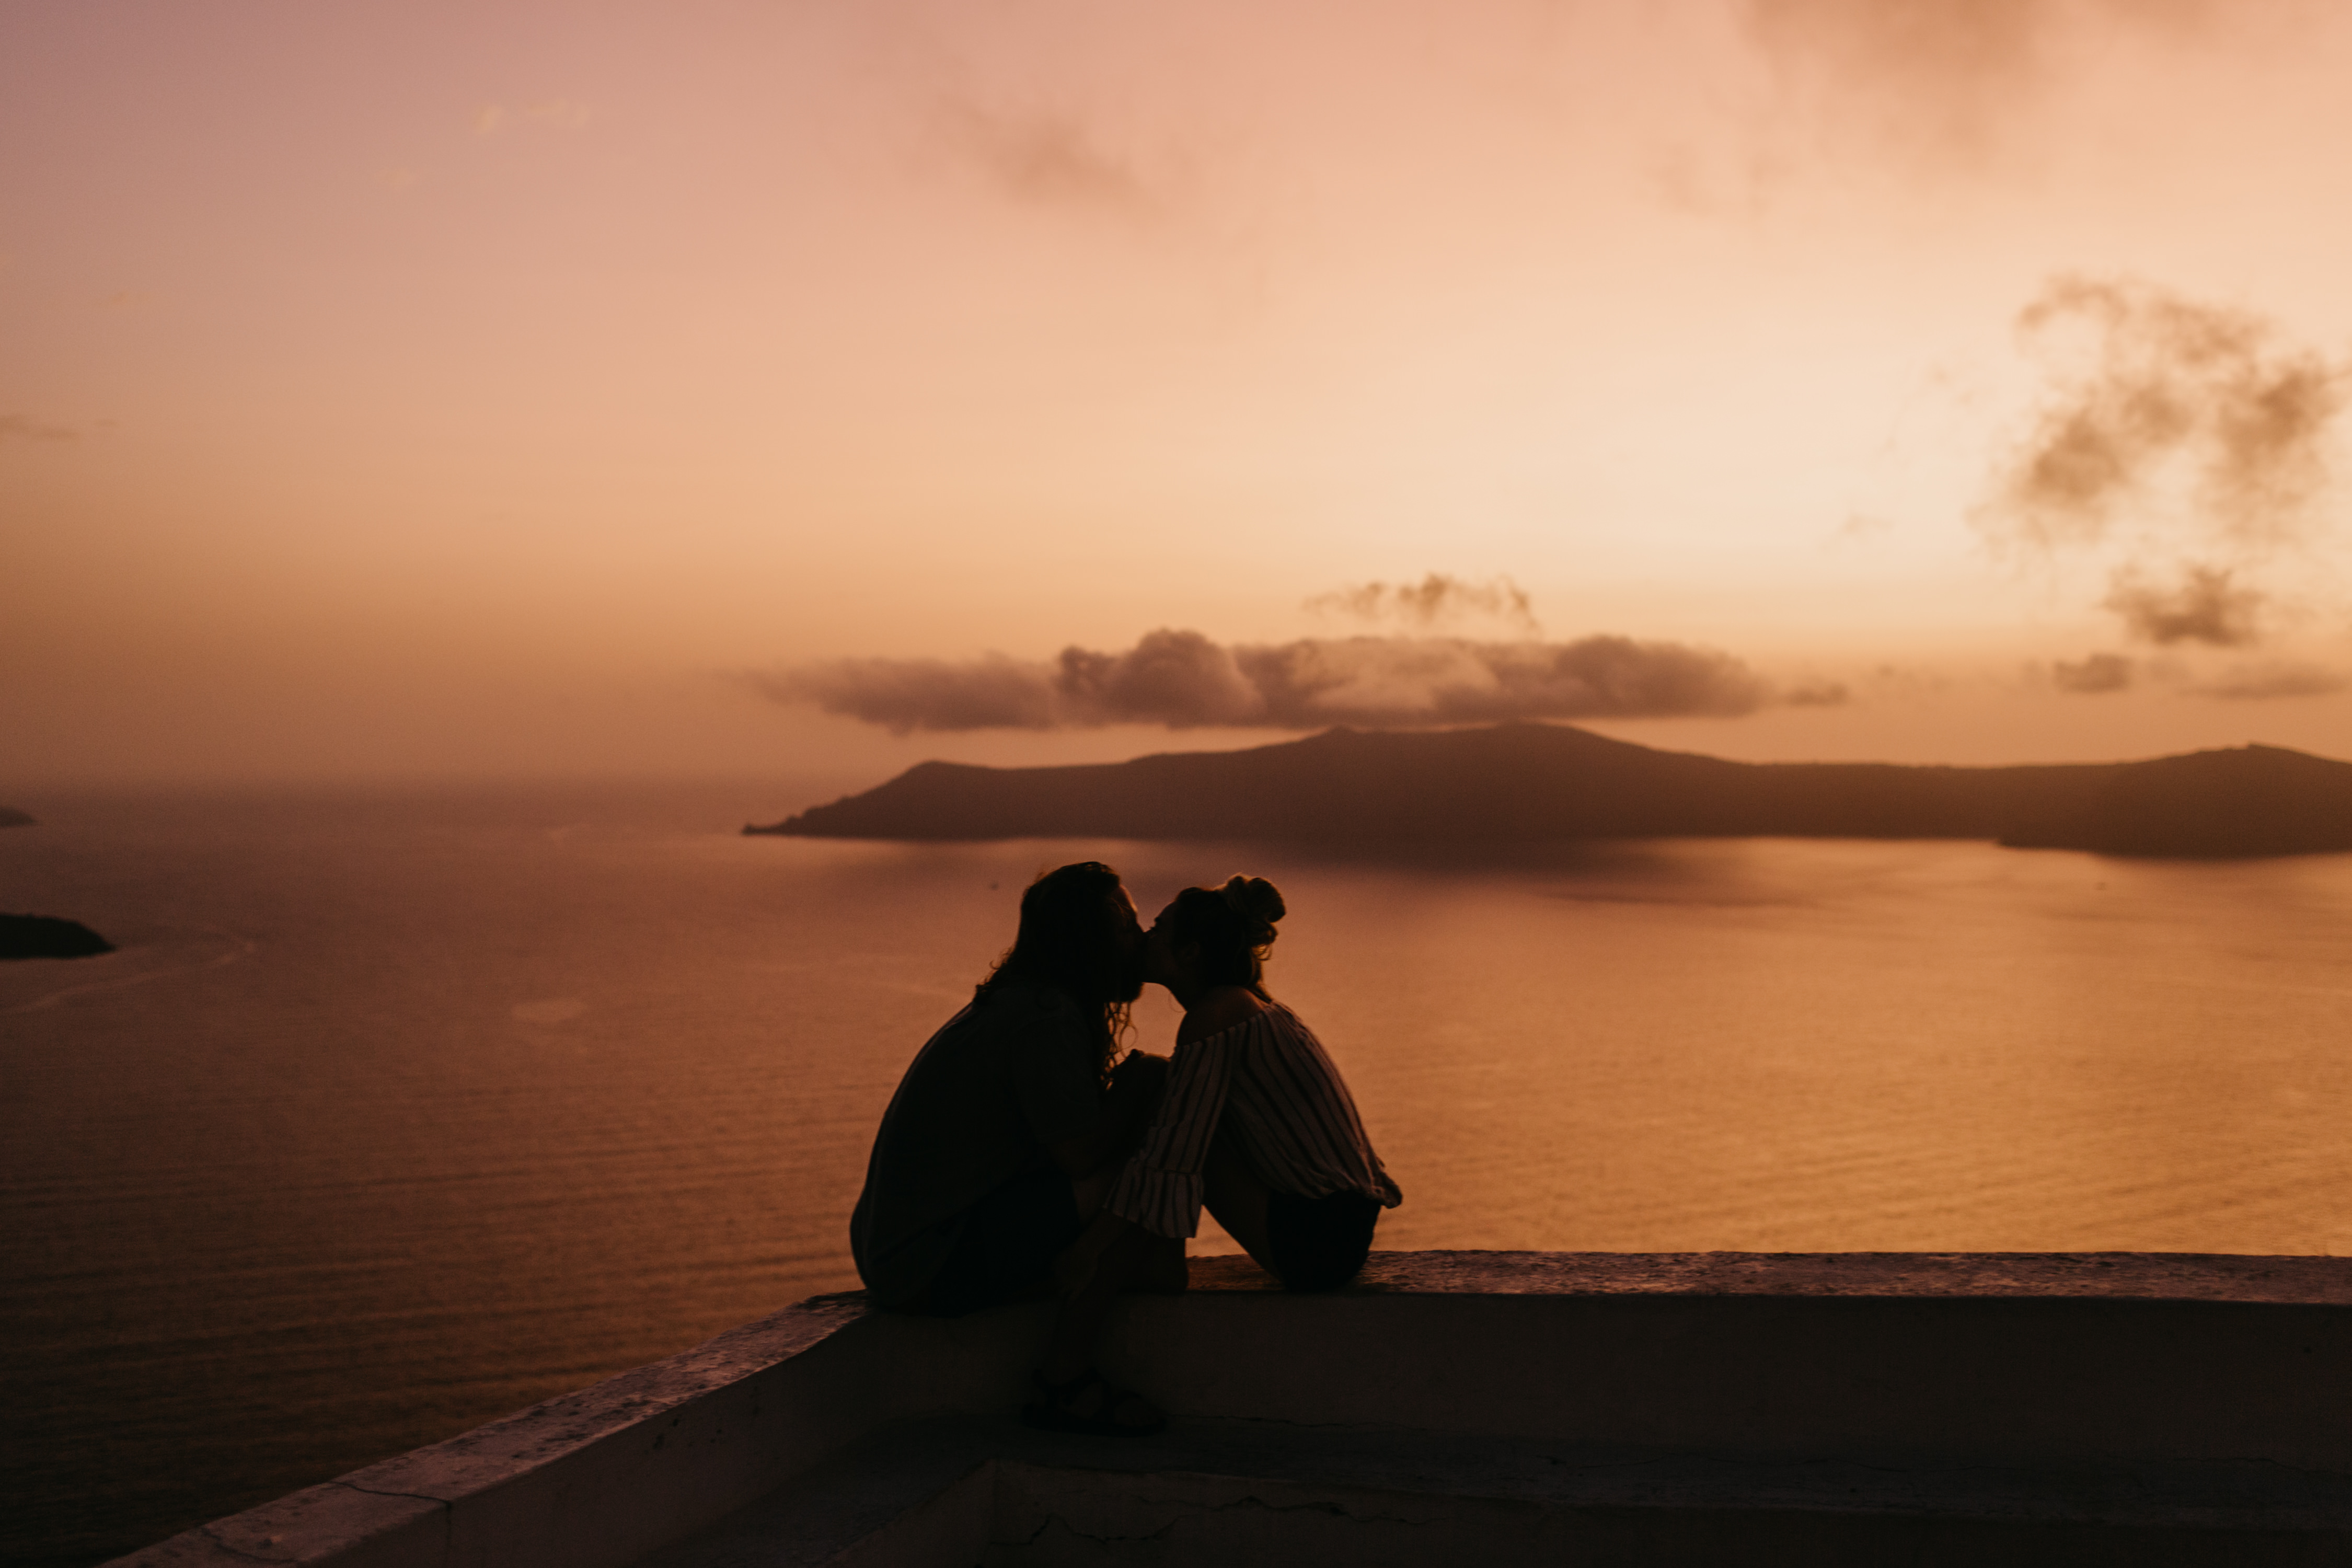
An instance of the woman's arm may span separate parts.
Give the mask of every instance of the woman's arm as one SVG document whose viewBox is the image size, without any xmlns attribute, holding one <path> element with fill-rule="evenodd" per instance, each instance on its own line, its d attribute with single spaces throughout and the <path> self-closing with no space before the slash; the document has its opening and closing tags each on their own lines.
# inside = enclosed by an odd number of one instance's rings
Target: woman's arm
<svg viewBox="0 0 2352 1568">
<path fill-rule="evenodd" d="M 1129 1162 L 1105 1206 L 1106 1212 L 1129 1220 L 1162 1237 L 1182 1238 L 1195 1234 L 1202 1195 L 1202 1168 L 1223 1110 L 1239 1039 L 1229 1034 L 1179 1041 L 1159 1116 L 1136 1156 Z"/>
</svg>

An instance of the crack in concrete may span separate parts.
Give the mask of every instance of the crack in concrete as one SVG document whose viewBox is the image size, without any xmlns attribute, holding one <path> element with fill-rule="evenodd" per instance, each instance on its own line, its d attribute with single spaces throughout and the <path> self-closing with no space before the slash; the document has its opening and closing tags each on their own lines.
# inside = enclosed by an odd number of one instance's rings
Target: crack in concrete
<svg viewBox="0 0 2352 1568">
<path fill-rule="evenodd" d="M 285 1564 L 295 1561 L 289 1557 L 264 1557 L 241 1548 L 220 1535 L 213 1525 L 200 1526 L 197 1532 L 226 1552 L 247 1561 L 262 1563 Z"/>
<path fill-rule="evenodd" d="M 456 1549 L 454 1504 L 450 1500 L 425 1495 L 363 1487 L 346 1479 L 333 1483 L 364 1495 L 420 1500 L 435 1504 L 443 1525 L 444 1543 L 442 1552 L 445 1562 L 454 1554 Z"/>
<path fill-rule="evenodd" d="M 367 1487 L 348 1479 L 341 1479 L 332 1484 L 367 1495 L 389 1498 L 400 1498 L 424 1501 L 436 1505 L 446 1513 L 453 1507 L 448 1500 L 428 1495 Z"/>
</svg>

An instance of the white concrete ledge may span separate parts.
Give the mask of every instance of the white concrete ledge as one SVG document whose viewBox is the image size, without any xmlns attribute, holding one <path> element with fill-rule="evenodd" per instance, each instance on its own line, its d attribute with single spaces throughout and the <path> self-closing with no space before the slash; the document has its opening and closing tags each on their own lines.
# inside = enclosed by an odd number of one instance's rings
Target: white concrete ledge
<svg viewBox="0 0 2352 1568">
<path fill-rule="evenodd" d="M 1739 1296 L 1976 1299 L 2086 1298 L 2105 1300 L 2266 1302 L 2352 1306 L 2352 1258 L 2273 1256 L 2128 1253 L 2030 1254 L 1990 1253 L 1660 1254 L 1472 1251 L 1375 1253 L 1349 1293 Z M 1241 1259 L 1195 1260 L 1195 1289 L 1278 1290 L 1276 1283 Z"/>
<path fill-rule="evenodd" d="M 1007 1425 L 1048 1322 L 1044 1303 L 944 1321 L 868 1312 L 858 1296 L 814 1298 L 684 1353 L 119 1559 L 145 1567 L 275 1563 L 379 1568 L 713 1568 L 729 1562 L 1203 1562 L 1233 1552 L 1248 1521 L 1306 1551 L 1352 1518 L 1460 1518 L 1451 1550 L 1490 1550 L 1497 1562 L 1567 1551 L 1712 1553 L 1775 1521 L 1797 1555 L 1912 1552 L 1922 1521 L 1985 1552 L 2015 1550 L 2028 1527 L 2062 1544 L 2080 1529 L 2135 1531 L 2241 1561 L 2352 1557 L 2352 1259 L 2135 1255 L 1676 1255 L 1378 1253 L 1357 1286 L 1326 1297 L 1286 1296 L 1241 1258 L 1198 1261 L 1191 1295 L 1130 1301 L 1112 1327 L 1105 1367 L 1167 1405 L 1178 1422 L 1157 1449 L 1106 1445 L 1091 1465 Z M 1075 1529 L 1070 1509 L 1140 1521 L 1136 1537 Z M 1909 1502 L 1853 1477 L 1909 1476 Z M 1847 1520 L 1853 1553 L 1819 1533 L 1830 1517 Z M 1650 1501 L 1601 1482 L 1648 1475 Z M 2000 1475 L 2001 1486 L 1933 1479 Z"/>
<path fill-rule="evenodd" d="M 743 1568 L 782 1563 L 1028 1563 L 1047 1542 L 1064 1555 L 1128 1543 L 1190 1539 L 1184 1560 L 1222 1534 L 1242 1561 L 1257 1561 L 1250 1541 L 1230 1539 L 1236 1521 L 1286 1511 L 1323 1516 L 1309 1533 L 1352 1543 L 1366 1526 L 1408 1525 L 1420 1544 L 1404 1560 L 1516 1561 L 1511 1540 L 1543 1562 L 1600 1519 L 1655 1539 L 1663 1523 L 1720 1531 L 1736 1518 L 1748 1548 L 1712 1561 L 1756 1561 L 1759 1539 L 1794 1531 L 1819 1544 L 1825 1519 L 1866 1541 L 1966 1529 L 1989 1548 L 1979 1561 L 2007 1561 L 2018 1541 L 2096 1530 L 2245 1542 L 2268 1537 L 2342 1544 L 2352 1480 L 2249 1463 L 2147 1464 L 2124 1468 L 2024 1467 L 1596 1447 L 1537 1439 L 1289 1426 L 1265 1422 L 1186 1421 L 1160 1437 L 1117 1443 L 1030 1432 L 1007 1418 L 964 1417 L 897 1426 L 682 1543 L 642 1560 L 639 1568 Z M 1302 1560 L 1363 1559 L 1354 1543 Z M 930 1537 L 920 1554 L 906 1550 L 916 1535 Z"/>
</svg>

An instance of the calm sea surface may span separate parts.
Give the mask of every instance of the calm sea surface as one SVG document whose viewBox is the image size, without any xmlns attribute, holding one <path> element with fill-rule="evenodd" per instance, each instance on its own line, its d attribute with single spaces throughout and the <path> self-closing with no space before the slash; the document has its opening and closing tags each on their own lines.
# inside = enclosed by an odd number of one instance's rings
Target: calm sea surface
<svg viewBox="0 0 2352 1568">
<path fill-rule="evenodd" d="M 735 826 L 806 805 L 805 792 L 740 786 L 26 799 L 44 825 L 0 832 L 0 908 L 79 917 L 123 946 L 114 956 L 0 965 L 0 1329 L 9 1405 L 0 1433 L 0 1558 L 83 1564 L 662 1355 L 805 1294 L 855 1284 L 844 1237 L 872 1128 L 904 1064 L 1010 939 L 1016 892 L 1041 866 L 1098 856 L 1122 868 L 1147 914 L 1181 885 L 1245 868 L 1277 879 L 1292 905 L 1269 981 L 1330 1047 L 1408 1203 L 1381 1222 L 1386 1247 L 2352 1251 L 2352 857 L 2242 864 L 2137 863 L 1948 843 L 1677 841 L 1462 858 L 1068 841 L 922 847 L 739 837 Z M 1166 1050 L 1175 1013 L 1153 992 L 1133 1043 Z"/>
</svg>

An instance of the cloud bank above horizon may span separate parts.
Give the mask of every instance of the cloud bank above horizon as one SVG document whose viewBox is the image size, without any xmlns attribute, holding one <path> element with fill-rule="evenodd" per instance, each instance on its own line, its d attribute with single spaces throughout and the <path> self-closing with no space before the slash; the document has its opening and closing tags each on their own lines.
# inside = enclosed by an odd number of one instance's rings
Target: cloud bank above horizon
<svg viewBox="0 0 2352 1568">
<path fill-rule="evenodd" d="M 1844 700 L 1833 686 L 1780 691 L 1731 655 L 1694 646 L 1605 635 L 1559 642 L 1368 636 L 1223 646 L 1196 631 L 1164 628 L 1149 633 L 1123 653 L 1069 647 L 1050 662 L 992 656 L 963 660 L 868 658 L 826 660 L 750 677 L 758 689 L 779 703 L 809 705 L 892 731 L 1047 730 L 1143 723 L 1178 729 L 1217 727 L 1303 730 L 1346 722 L 1402 727 L 1528 720 L 1745 716 L 1777 701 L 1824 706 Z"/>
</svg>

